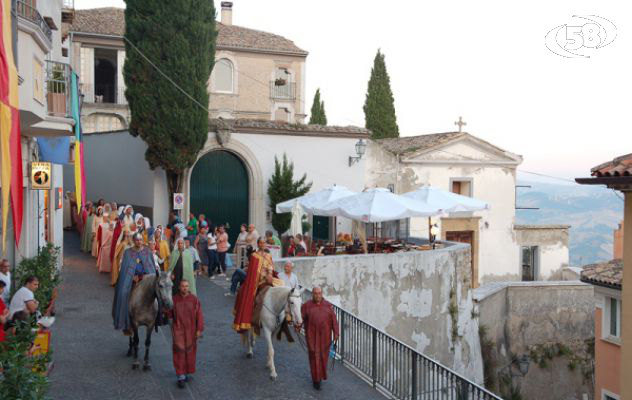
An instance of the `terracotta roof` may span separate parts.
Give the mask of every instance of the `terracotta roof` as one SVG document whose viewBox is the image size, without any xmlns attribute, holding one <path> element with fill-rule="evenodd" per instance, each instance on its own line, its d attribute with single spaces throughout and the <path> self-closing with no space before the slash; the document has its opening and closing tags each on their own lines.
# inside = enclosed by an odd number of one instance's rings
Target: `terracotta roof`
<svg viewBox="0 0 632 400">
<path fill-rule="evenodd" d="M 581 274 L 581 281 L 601 286 L 621 289 L 623 281 L 623 261 L 620 259 L 614 259 L 607 262 L 595 264 L 591 264 L 583 267 Z"/>
<path fill-rule="evenodd" d="M 615 158 L 611 161 L 606 162 L 595 167 L 591 169 L 591 176 L 602 177 L 608 177 L 615 176 L 613 177 L 624 176 L 632 176 L 632 153 Z"/>
<path fill-rule="evenodd" d="M 443 133 L 429 134 L 424 135 L 405 137 L 382 139 L 376 141 L 386 150 L 395 154 L 405 154 L 417 152 L 417 151 L 431 148 L 448 142 L 459 137 L 467 134 L 464 132 L 447 132 Z"/>
<path fill-rule="evenodd" d="M 217 21 L 218 32 L 217 43 L 217 48 L 239 49 L 268 52 L 293 54 L 305 56 L 309 53 L 298 47 L 290 40 L 278 35 L 233 25 L 225 25 Z M 75 18 L 70 30 L 74 32 L 88 33 L 117 36 L 124 36 L 125 30 L 124 9 L 111 7 L 103 8 L 81 9 L 75 10 Z"/>
<path fill-rule="evenodd" d="M 554 229 L 567 229 L 571 228 L 571 225 L 559 224 L 534 224 L 530 225 L 526 224 L 516 224 L 515 226 L 514 224 L 514 229 L 519 230 L 527 230 L 534 229 L 532 230 Z"/>
<path fill-rule="evenodd" d="M 232 132 L 282 134 L 300 136 L 327 136 L 369 138 L 371 132 L 364 128 L 353 126 L 336 126 L 314 125 L 287 123 L 288 122 L 265 120 L 243 119 L 209 119 L 209 131 L 228 130 Z"/>
</svg>

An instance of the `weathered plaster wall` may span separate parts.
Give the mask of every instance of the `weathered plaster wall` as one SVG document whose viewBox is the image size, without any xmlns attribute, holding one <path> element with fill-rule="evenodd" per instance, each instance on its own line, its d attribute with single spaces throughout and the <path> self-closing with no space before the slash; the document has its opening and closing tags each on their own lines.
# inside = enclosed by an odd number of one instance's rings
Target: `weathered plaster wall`
<svg viewBox="0 0 632 400">
<path fill-rule="evenodd" d="M 474 298 L 478 308 L 479 322 L 486 334 L 486 338 L 492 342 L 491 360 L 486 358 L 485 362 L 495 364 L 492 379 L 496 386 L 508 372 L 512 357 L 520 357 L 525 354 L 532 357 L 528 373 L 524 378 L 519 376 L 516 366 L 511 366 L 514 373 L 513 384 L 520 387 L 524 399 L 582 399 L 583 393 L 592 398 L 592 376 L 586 377 L 584 367 L 589 368 L 588 364 L 577 362 L 573 370 L 568 366 L 575 357 L 591 357 L 588 351 L 587 342 L 594 339 L 594 321 L 593 317 L 594 301 L 592 286 L 577 282 L 513 282 L 503 284 L 497 283 L 489 284 L 474 290 Z M 551 360 L 547 360 L 544 367 L 539 366 L 533 355 L 540 353 L 541 346 L 556 346 L 562 344 L 570 349 L 570 354 L 564 355 L 555 354 Z"/>
<path fill-rule="evenodd" d="M 545 225 L 538 226 L 522 225 L 517 225 L 514 227 L 515 239 L 519 246 L 539 246 L 539 280 L 561 279 L 563 269 L 569 266 L 570 255 L 569 250 L 569 226 Z"/>
<path fill-rule="evenodd" d="M 471 293 L 470 250 L 468 245 L 456 244 L 447 248 L 438 250 L 385 254 L 343 256 L 306 257 L 293 259 L 295 271 L 302 285 L 308 287 L 321 286 L 327 299 L 428 356 L 457 371 L 476 382 L 482 383 L 482 361 L 478 336 L 478 323 L 474 313 Z M 284 260 L 279 260 L 276 267 L 281 270 Z M 450 313 L 450 303 L 455 304 L 454 313 Z M 453 321 L 456 321 L 456 328 L 453 335 Z"/>
</svg>

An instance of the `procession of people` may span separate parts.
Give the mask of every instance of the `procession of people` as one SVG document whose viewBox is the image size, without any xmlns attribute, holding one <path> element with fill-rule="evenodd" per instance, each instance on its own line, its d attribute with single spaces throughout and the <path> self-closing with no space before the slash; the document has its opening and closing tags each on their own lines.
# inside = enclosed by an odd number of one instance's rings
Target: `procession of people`
<svg viewBox="0 0 632 400">
<path fill-rule="evenodd" d="M 191 214 L 186 225 L 176 213 L 172 213 L 168 226 L 152 226 L 150 219 L 135 211 L 132 205 L 120 206 L 100 200 L 96 203 L 88 202 L 81 212 L 72 215 L 81 240 L 81 250 L 94 257 L 97 272 L 110 274 L 110 282 L 114 289 L 112 312 L 114 327 L 128 336 L 132 335 L 129 307 L 130 295 L 143 277 L 167 272 L 172 281 L 173 308 L 161 310 L 157 319 L 169 318 L 172 332 L 173 360 L 178 386 L 183 389 L 195 371 L 197 343 L 204 329 L 203 306 L 197 296 L 196 279 L 205 274 L 212 280 L 225 277 L 232 282 L 226 296 L 235 296 L 232 327 L 235 332 L 244 335 L 252 329 L 255 334 L 259 334 L 260 323 L 259 316 L 266 291 L 270 288 L 285 286 L 294 290 L 300 290 L 298 278 L 293 272 L 293 264 L 288 259 L 283 265 L 283 271 L 277 272 L 267 245 L 280 245 L 280 240 L 269 230 L 261 237 L 253 224 L 242 224 L 231 256 L 229 238 L 225 226 L 214 226 L 202 215 Z M 321 287 L 312 289 L 312 298 L 301 307 L 302 324 L 293 324 L 297 333 L 304 329 L 313 387 L 320 391 L 322 381 L 327 379 L 327 364 L 332 344 L 338 340 L 338 323 L 331 304 L 324 300 Z M 231 272 L 226 265 L 236 266 Z"/>
</svg>

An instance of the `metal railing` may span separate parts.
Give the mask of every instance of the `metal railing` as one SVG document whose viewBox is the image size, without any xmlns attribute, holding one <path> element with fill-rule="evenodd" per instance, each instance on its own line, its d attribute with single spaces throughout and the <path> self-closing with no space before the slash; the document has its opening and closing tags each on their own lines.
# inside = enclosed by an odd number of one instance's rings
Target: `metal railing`
<svg viewBox="0 0 632 400">
<path fill-rule="evenodd" d="M 279 85 L 277 81 L 270 81 L 270 93 L 271 99 L 275 99 L 296 100 L 296 82 L 286 82 L 282 85 Z"/>
<path fill-rule="evenodd" d="M 74 8 L 74 0 L 63 0 L 63 8 L 75 9 Z"/>
<path fill-rule="evenodd" d="M 16 0 L 16 11 L 18 16 L 27 20 L 37 25 L 42 32 L 47 38 L 48 40 L 52 42 L 52 30 L 37 10 L 29 1 L 21 0 Z"/>
<path fill-rule="evenodd" d="M 70 79 L 72 69 L 69 64 L 47 60 L 46 63 L 46 82 L 45 86 L 46 90 L 47 108 L 49 115 L 65 117 L 71 118 L 71 112 Z"/>
<path fill-rule="evenodd" d="M 363 321 L 356 316 L 334 305 L 334 309 L 340 326 L 340 337 L 336 353 L 336 357 L 379 390 L 397 399 L 416 400 L 501 400 L 501 398 L 457 373 L 424 355 L 380 330 Z M 309 291 L 305 290 L 303 300 L 308 300 Z"/>
<path fill-rule="evenodd" d="M 81 91 L 84 96 L 83 102 L 87 103 L 114 104 L 127 105 L 127 101 L 125 97 L 125 87 L 118 87 L 114 85 L 100 84 L 89 84 L 81 83 Z"/>
</svg>

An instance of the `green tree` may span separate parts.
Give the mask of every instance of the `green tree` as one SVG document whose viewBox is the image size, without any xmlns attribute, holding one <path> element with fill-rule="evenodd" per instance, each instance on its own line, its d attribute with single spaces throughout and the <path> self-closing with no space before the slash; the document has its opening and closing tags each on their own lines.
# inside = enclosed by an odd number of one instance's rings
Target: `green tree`
<svg viewBox="0 0 632 400">
<path fill-rule="evenodd" d="M 124 67 L 125 93 L 131 113 L 130 132 L 133 136 L 140 136 L 148 145 L 145 157 L 151 169 L 161 168 L 166 172 L 170 201 L 173 201 L 173 193 L 181 191 L 183 172 L 193 165 L 207 138 L 208 132 L 208 111 L 209 97 L 207 85 L 214 63 L 216 34 L 214 0 L 126 0 L 125 18 L 126 60 Z"/>
<path fill-rule="evenodd" d="M 327 118 L 325 112 L 324 101 L 321 101 L 320 96 L 320 89 L 317 89 L 313 100 L 313 104 L 311 108 L 311 112 L 309 124 L 327 125 Z"/>
<path fill-rule="evenodd" d="M 382 138 L 399 137 L 399 131 L 396 119 L 393 94 L 390 85 L 390 79 L 386 68 L 384 55 L 378 50 L 374 62 L 368 86 L 365 102 L 363 109 L 365 114 L 365 127 L 372 131 L 372 138 L 378 139 Z"/>
<path fill-rule="evenodd" d="M 288 162 L 285 152 L 281 163 L 275 155 L 275 170 L 268 183 L 268 195 L 272 212 L 272 224 L 274 229 L 281 235 L 289 229 L 291 222 L 291 213 L 276 214 L 276 204 L 307 194 L 311 188 L 312 182 L 306 183 L 306 173 L 297 181 L 294 180 L 294 166 L 292 162 Z"/>
</svg>

